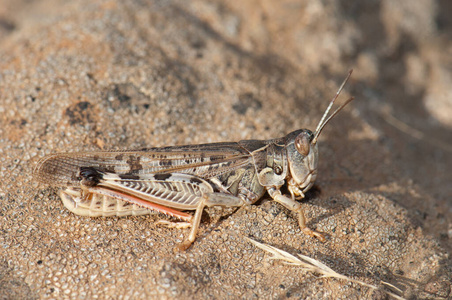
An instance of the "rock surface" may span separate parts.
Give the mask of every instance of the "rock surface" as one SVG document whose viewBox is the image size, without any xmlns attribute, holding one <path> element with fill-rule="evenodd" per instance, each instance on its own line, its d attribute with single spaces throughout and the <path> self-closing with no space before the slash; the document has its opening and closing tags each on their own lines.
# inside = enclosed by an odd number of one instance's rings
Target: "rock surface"
<svg viewBox="0 0 452 300">
<path fill-rule="evenodd" d="M 398 287 L 403 298 L 451 298 L 452 190 L 450 171 L 452 167 L 452 22 L 448 13 L 452 8 L 448 1 L 360 1 L 351 5 L 346 1 L 182 1 L 24 1 L 2 0 L 0 12 L 0 291 L 4 299 L 68 298 L 244 298 L 339 299 L 385 298 L 383 281 Z M 187 252 L 173 253 L 172 249 L 187 236 L 187 231 L 154 226 L 157 216 L 91 219 L 74 215 L 65 210 L 55 190 L 37 185 L 30 174 L 37 159 L 51 152 L 131 148 L 279 137 L 297 128 L 313 128 L 350 67 L 355 71 L 340 99 L 353 95 L 357 99 L 327 126 L 320 141 L 320 161 L 318 182 L 304 202 L 310 226 L 329 235 L 326 244 L 301 234 L 293 214 L 266 197 L 257 204 L 235 211 L 207 210 L 195 244 Z M 270 255 L 250 244 L 246 236 L 294 254 L 299 253 L 315 258 L 341 274 L 382 287 L 378 292 L 351 282 L 326 278 L 268 259 Z"/>
</svg>

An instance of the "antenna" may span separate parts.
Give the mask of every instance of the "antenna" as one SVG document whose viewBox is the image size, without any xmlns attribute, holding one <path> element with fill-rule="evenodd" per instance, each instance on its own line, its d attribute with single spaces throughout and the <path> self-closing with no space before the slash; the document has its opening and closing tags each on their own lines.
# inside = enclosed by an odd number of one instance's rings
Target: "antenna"
<svg viewBox="0 0 452 300">
<path fill-rule="evenodd" d="M 328 122 L 336 115 L 349 103 L 355 98 L 353 97 L 349 98 L 346 102 L 339 107 L 327 118 L 328 114 L 332 107 L 334 103 L 343 89 L 345 85 L 351 76 L 351 75 L 353 71 L 352 68 L 348 73 L 347 77 L 345 79 L 338 90 L 336 94 L 330 102 L 321 119 L 316 129 L 312 144 L 316 144 L 318 138 L 323 129 Z"/>
</svg>

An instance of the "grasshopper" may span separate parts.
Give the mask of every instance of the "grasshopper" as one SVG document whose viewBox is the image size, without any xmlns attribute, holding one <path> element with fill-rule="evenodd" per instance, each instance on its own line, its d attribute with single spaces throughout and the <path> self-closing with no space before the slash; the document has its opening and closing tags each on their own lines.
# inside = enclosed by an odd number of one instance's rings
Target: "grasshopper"
<svg viewBox="0 0 452 300">
<path fill-rule="evenodd" d="M 176 223 L 165 221 L 158 222 L 172 227 L 191 228 L 188 238 L 181 245 L 181 249 L 186 249 L 195 241 L 204 208 L 213 206 L 236 207 L 253 204 L 267 192 L 272 199 L 297 214 L 299 226 L 304 233 L 325 242 L 324 235 L 308 228 L 301 204 L 295 200 L 303 198 L 306 192 L 312 187 L 317 176 L 318 150 L 317 141 L 325 125 L 354 98 L 349 99 L 339 107 L 328 117 L 329 112 L 352 73 L 351 69 L 348 75 L 327 107 L 314 133 L 307 129 L 296 130 L 281 138 L 266 140 L 244 140 L 237 142 L 229 142 L 142 149 L 138 150 L 61 153 L 48 155 L 39 161 L 34 171 L 35 178 L 39 181 L 50 185 L 65 188 L 59 193 L 63 203 L 72 213 L 84 216 L 119 216 L 148 214 L 155 211 L 177 218 L 180 222 Z M 280 189 L 286 183 L 291 196 L 282 194 Z M 192 215 L 186 211 L 196 211 Z"/>
</svg>

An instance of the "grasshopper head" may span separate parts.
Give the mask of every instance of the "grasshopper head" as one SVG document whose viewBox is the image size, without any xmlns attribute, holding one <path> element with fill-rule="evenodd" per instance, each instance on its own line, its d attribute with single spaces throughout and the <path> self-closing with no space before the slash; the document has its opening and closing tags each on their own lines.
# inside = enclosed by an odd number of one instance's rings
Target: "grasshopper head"
<svg viewBox="0 0 452 300">
<path fill-rule="evenodd" d="M 318 138 L 324 127 L 340 110 L 353 100 L 353 97 L 349 99 L 343 104 L 341 105 L 328 117 L 329 112 L 335 101 L 338 97 L 344 86 L 350 77 L 353 70 L 350 70 L 348 75 L 340 87 L 334 98 L 330 102 L 317 127 L 314 133 L 307 129 L 299 130 L 292 133 L 287 136 L 286 146 L 289 164 L 290 177 L 288 181 L 288 188 L 293 197 L 304 197 L 304 193 L 310 189 L 314 183 L 317 176 L 318 148 L 317 143 Z"/>
<path fill-rule="evenodd" d="M 291 194 L 296 197 L 303 197 L 305 192 L 311 188 L 317 176 L 318 148 L 317 143 L 313 143 L 315 135 L 309 129 L 304 129 L 295 133 L 298 133 L 287 141 L 286 146 L 289 164 L 290 178 L 288 182 L 288 187 Z"/>
</svg>

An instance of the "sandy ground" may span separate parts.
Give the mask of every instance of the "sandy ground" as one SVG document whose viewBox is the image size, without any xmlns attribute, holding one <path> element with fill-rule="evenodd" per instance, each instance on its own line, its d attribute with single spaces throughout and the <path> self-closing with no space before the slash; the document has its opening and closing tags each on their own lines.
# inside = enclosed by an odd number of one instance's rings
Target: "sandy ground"
<svg viewBox="0 0 452 300">
<path fill-rule="evenodd" d="M 348 1 L 134 1 L 25 1 L 0 0 L 0 239 L 0 299 L 72 298 L 77 299 L 134 299 L 138 298 L 281 299 L 386 299 L 386 290 L 411 299 L 451 299 L 452 188 L 450 171 L 452 167 L 452 26 L 450 1 L 360 1 L 350 5 Z M 351 67 L 355 73 L 341 96 L 341 102 L 351 95 L 357 99 L 329 124 L 321 138 L 318 182 L 303 202 L 310 226 L 328 235 L 325 244 L 301 234 L 293 214 L 265 196 L 259 203 L 236 211 L 210 209 L 204 214 L 198 239 L 187 252 L 174 253 L 172 249 L 187 236 L 188 231 L 154 226 L 158 216 L 95 219 L 73 215 L 64 208 L 54 189 L 37 184 L 30 174 L 38 158 L 60 151 L 119 149 L 280 137 L 297 128 L 315 128 L 327 104 Z M 248 242 L 247 237 L 294 254 L 301 253 L 322 262 L 339 273 L 381 287 L 376 291 L 349 281 L 327 278 L 269 259 L 270 255 Z M 383 281 L 398 288 L 388 288 Z"/>
</svg>

